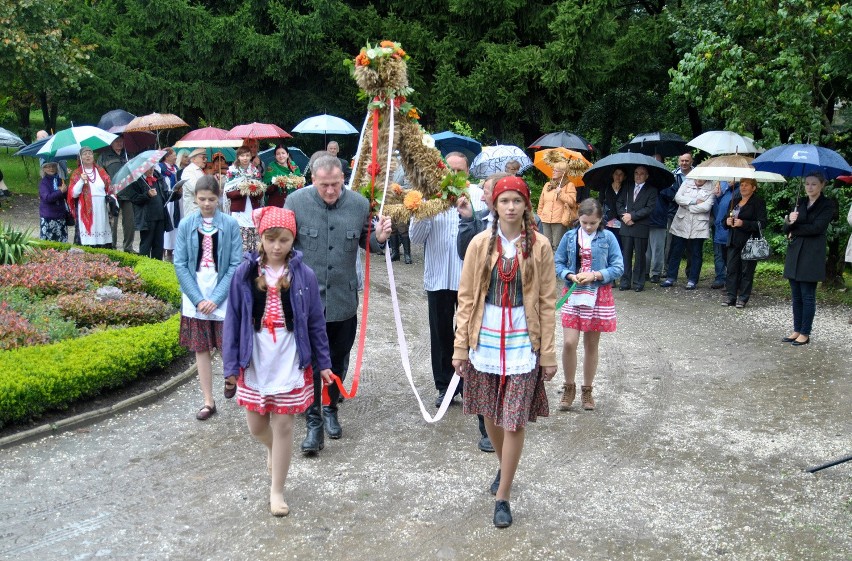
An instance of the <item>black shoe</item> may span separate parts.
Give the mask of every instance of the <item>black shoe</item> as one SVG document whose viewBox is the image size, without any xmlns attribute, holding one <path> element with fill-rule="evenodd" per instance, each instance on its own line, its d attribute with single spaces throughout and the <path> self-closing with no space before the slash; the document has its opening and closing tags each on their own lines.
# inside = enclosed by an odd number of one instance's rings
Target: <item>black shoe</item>
<svg viewBox="0 0 852 561">
<path fill-rule="evenodd" d="M 801 342 L 796 340 L 792 341 L 791 344 L 793 346 L 801 346 L 806 345 L 810 343 L 810 339 L 808 336 L 808 339 L 804 341 Z"/>
<path fill-rule="evenodd" d="M 732 300 L 728 299 L 730 300 L 725 300 L 721 302 L 721 305 L 724 307 L 728 307 L 735 306 L 736 302 L 736 300 Z"/>
<path fill-rule="evenodd" d="M 306 436 L 301 445 L 301 451 L 305 454 L 311 455 L 320 452 L 324 447 L 324 441 L 323 422 L 321 410 L 319 405 L 312 404 L 306 412 L 306 423 L 307 431 Z"/>
<path fill-rule="evenodd" d="M 435 407 L 439 409 L 444 400 L 446 393 L 445 389 L 444 391 L 439 392 L 439 393 L 435 401 Z"/>
<path fill-rule="evenodd" d="M 651 283 L 658 284 L 660 281 L 660 275 L 653 275 L 650 280 Z"/>
<path fill-rule="evenodd" d="M 711 289 L 720 289 L 725 287 L 725 283 L 723 282 L 713 282 L 710 286 Z"/>
<path fill-rule="evenodd" d="M 501 471 L 498 469 L 496 476 L 490 487 L 490 491 L 492 495 L 496 495 L 499 488 L 501 477 Z"/>
<path fill-rule="evenodd" d="M 323 414 L 324 428 L 327 435 L 332 439 L 339 439 L 342 435 L 342 428 L 339 423 L 337 416 L 338 411 L 328 406 L 323 406 Z"/>
<path fill-rule="evenodd" d="M 638 286 L 634 288 L 635 293 L 636 292 L 642 292 L 644 290 L 644 286 Z"/>
<path fill-rule="evenodd" d="M 478 448 L 483 452 L 489 453 L 493 453 L 495 451 L 493 445 L 488 436 L 482 436 L 478 444 Z"/>
<path fill-rule="evenodd" d="M 405 253 L 404 256 L 404 263 L 407 264 L 411 264 L 413 263 L 412 258 L 410 253 Z"/>
<path fill-rule="evenodd" d="M 630 289 L 630 287 L 629 286 L 621 285 L 619 287 L 619 291 L 626 291 Z"/>
<path fill-rule="evenodd" d="M 5 190 L 0 190 L 0 198 L 5 198 L 10 196 L 10 195 L 9 191 L 4 189 Z"/>
<path fill-rule="evenodd" d="M 495 527 L 500 528 L 508 528 L 513 523 L 509 502 L 504 500 L 496 500 L 493 521 Z"/>
</svg>

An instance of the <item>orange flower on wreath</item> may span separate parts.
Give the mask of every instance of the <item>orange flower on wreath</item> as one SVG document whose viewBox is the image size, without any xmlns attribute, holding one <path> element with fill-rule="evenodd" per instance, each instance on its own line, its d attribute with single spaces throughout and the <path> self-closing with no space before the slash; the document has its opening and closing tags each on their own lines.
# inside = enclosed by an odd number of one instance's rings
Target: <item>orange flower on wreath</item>
<svg viewBox="0 0 852 561">
<path fill-rule="evenodd" d="M 366 49 L 362 49 L 357 57 L 356 55 L 355 62 L 356 66 L 369 66 L 370 60 L 366 53 Z"/>
<path fill-rule="evenodd" d="M 419 207 L 421 203 L 423 198 L 422 194 L 418 191 L 412 190 L 404 197 L 403 204 L 405 208 L 411 211 L 416 211 Z"/>
<path fill-rule="evenodd" d="M 412 119 L 419 120 L 420 116 L 416 108 L 412 108 L 407 112 L 407 117 Z"/>
<path fill-rule="evenodd" d="M 384 48 L 393 48 L 395 47 L 395 43 L 393 41 L 385 40 L 380 42 L 380 46 Z"/>
<path fill-rule="evenodd" d="M 397 183 L 392 183 L 390 187 L 391 187 L 393 193 L 397 195 L 401 195 L 403 193 L 403 189 L 401 185 Z"/>
</svg>

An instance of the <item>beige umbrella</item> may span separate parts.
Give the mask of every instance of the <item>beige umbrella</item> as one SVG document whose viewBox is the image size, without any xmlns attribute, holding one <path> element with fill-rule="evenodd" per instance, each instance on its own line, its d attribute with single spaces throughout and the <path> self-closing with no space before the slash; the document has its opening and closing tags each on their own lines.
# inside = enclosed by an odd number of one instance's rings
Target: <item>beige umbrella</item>
<svg viewBox="0 0 852 561">
<path fill-rule="evenodd" d="M 153 113 L 151 114 L 137 117 L 127 124 L 124 130 L 125 132 L 138 131 L 154 131 L 175 128 L 186 127 L 190 126 L 179 117 L 173 114 L 167 114 Z"/>
</svg>

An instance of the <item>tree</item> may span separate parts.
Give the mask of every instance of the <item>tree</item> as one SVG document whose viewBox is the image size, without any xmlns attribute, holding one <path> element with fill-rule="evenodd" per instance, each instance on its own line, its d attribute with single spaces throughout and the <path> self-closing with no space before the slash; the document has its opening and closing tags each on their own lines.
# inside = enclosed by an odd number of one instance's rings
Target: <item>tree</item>
<svg viewBox="0 0 852 561">
<path fill-rule="evenodd" d="M 796 141 L 831 144 L 835 133 L 832 124 L 837 101 L 850 99 L 849 62 L 852 58 L 852 5 L 806 0 L 691 0 L 673 14 L 684 23 L 672 34 L 682 59 L 671 73 L 671 89 L 674 94 L 695 104 L 704 116 L 721 119 L 732 129 L 752 132 L 756 138 L 766 137 L 770 141 Z"/>
<path fill-rule="evenodd" d="M 21 132 L 29 130 L 29 105 L 36 100 L 40 103 L 45 119 L 45 126 L 55 130 L 58 96 L 77 89 L 81 81 L 91 76 L 84 65 L 91 49 L 90 45 L 83 43 L 74 35 L 68 15 L 70 2 L 66 0 L 0 0 L 0 82 L 4 83 L 8 93 L 13 93 L 18 103 L 17 111 Z"/>
</svg>

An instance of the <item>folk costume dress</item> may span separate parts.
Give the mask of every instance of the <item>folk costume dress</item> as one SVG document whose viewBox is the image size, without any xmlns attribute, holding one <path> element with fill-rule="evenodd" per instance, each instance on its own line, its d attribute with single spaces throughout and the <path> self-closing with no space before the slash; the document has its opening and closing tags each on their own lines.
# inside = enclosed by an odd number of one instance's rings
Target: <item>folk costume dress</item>
<svg viewBox="0 0 852 561">
<path fill-rule="evenodd" d="M 524 427 L 527 421 L 535 421 L 538 416 L 548 416 L 549 410 L 543 382 L 538 364 L 538 354 L 532 349 L 523 300 L 523 291 L 520 261 L 515 243 L 519 240 L 506 240 L 498 226 L 497 251 L 501 256 L 492 270 L 485 301 L 482 323 L 477 346 L 469 350 L 469 365 L 464 384 L 464 413 L 481 415 L 494 419 L 494 423 L 512 432 Z"/>
<path fill-rule="evenodd" d="M 251 361 L 238 378 L 237 387 L 237 403 L 249 410 L 261 414 L 298 414 L 304 412 L 313 401 L 314 389 L 312 368 L 299 369 L 299 357 L 294 329 L 294 320 L 289 289 L 279 288 L 279 280 L 283 277 L 290 278 L 290 273 L 285 265 L 276 270 L 269 266 L 261 266 L 258 261 L 258 275 L 263 275 L 267 284 L 265 305 L 259 328 L 253 336 Z"/>
<path fill-rule="evenodd" d="M 107 196 L 111 196 L 110 187 L 110 180 L 104 169 L 97 166 L 88 169 L 81 165 L 74 172 L 69 182 L 72 188 L 68 190 L 69 205 L 74 213 L 77 221 L 81 245 L 92 246 L 110 246 L 113 242 L 108 211 Z"/>
<path fill-rule="evenodd" d="M 263 181 L 268 187 L 265 195 L 266 199 L 266 206 L 283 207 L 287 196 L 296 189 L 291 188 L 282 188 L 272 182 L 274 177 L 281 176 L 301 175 L 299 167 L 288 160 L 288 166 L 281 166 L 277 161 L 273 160 L 268 166 L 264 174 Z"/>
<path fill-rule="evenodd" d="M 617 321 L 612 288 L 612 284 L 601 284 L 593 283 L 588 285 L 577 285 L 571 295 L 562 308 L 562 322 L 563 328 L 575 329 L 582 332 L 616 332 Z M 592 272 L 592 241 L 602 232 L 596 232 L 590 235 L 581 228 L 577 228 L 577 272 Z M 564 288 L 562 294 L 566 293 L 568 289 Z"/>
<path fill-rule="evenodd" d="M 197 352 L 209 351 L 214 348 L 222 349 L 223 322 L 227 305 L 227 299 L 211 314 L 201 314 L 185 292 L 182 296 L 182 312 L 180 332 L 180 344 L 190 351 Z M 212 301 L 212 294 L 217 285 L 218 277 L 217 246 L 219 242 L 220 232 L 214 224 L 214 219 L 201 217 L 201 224 L 197 230 L 197 234 L 201 251 L 196 270 L 196 278 L 198 287 L 204 299 Z"/>
<path fill-rule="evenodd" d="M 250 163 L 246 169 L 233 165 L 228 168 L 224 190 L 224 195 L 230 203 L 230 215 L 237 220 L 243 241 L 243 250 L 249 252 L 257 250 L 259 241 L 257 230 L 252 220 L 252 211 L 263 206 L 263 193 L 253 196 L 243 195 L 240 191 L 241 184 L 248 180 L 261 180 L 261 174 L 257 167 Z"/>
</svg>

